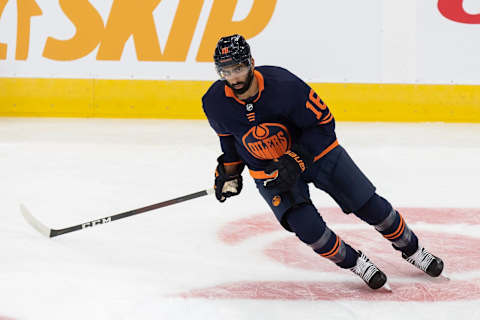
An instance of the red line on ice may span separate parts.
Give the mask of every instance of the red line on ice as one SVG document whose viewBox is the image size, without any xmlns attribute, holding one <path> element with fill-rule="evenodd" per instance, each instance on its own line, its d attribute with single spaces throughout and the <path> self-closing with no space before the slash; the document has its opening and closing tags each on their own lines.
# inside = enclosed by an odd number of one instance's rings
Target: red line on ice
<svg viewBox="0 0 480 320">
<path fill-rule="evenodd" d="M 475 300 L 480 298 L 480 279 L 465 281 L 453 281 L 401 283 L 390 282 L 393 292 L 371 290 L 360 281 L 356 282 L 302 282 L 280 281 L 251 281 L 222 284 L 217 286 L 189 291 L 178 296 L 185 298 L 230 299 L 277 300 L 306 300 L 315 301 L 322 300 L 326 301 L 343 300 L 375 301 L 424 302 L 467 300 Z"/>
<path fill-rule="evenodd" d="M 372 228 L 345 231 L 340 228 L 333 228 L 345 241 L 362 250 L 389 276 L 399 276 L 407 280 L 402 282 L 388 281 L 394 291 L 390 293 L 370 290 L 363 282 L 352 275 L 352 281 L 313 282 L 285 281 L 249 281 L 226 283 L 211 287 L 193 290 L 179 295 L 186 298 L 247 299 L 315 300 L 417 301 L 422 302 L 464 300 L 480 300 L 480 279 L 474 277 L 468 280 L 452 280 L 432 279 L 403 260 L 385 239 Z M 479 270 L 480 252 L 480 238 L 459 234 L 445 233 L 422 230 L 417 230 L 413 227 L 424 245 L 432 252 L 443 258 L 449 274 L 462 272 Z M 286 236 L 259 249 L 272 260 L 292 268 L 334 273 L 349 272 L 340 269 L 329 261 L 318 256 L 307 246 L 302 243 L 292 234 L 284 232 Z M 459 224 L 480 225 L 480 209 L 430 208 L 404 208 L 399 210 L 408 223 L 422 222 L 432 225 Z M 220 240 L 229 245 L 235 245 L 247 239 L 282 230 L 272 214 L 261 214 L 230 222 L 222 227 L 218 233 Z M 342 224 L 363 223 L 353 215 L 346 215 L 336 208 L 320 208 L 319 210 L 327 224 Z"/>
<path fill-rule="evenodd" d="M 399 211 L 408 223 L 413 223 L 422 222 L 432 224 L 459 224 L 480 225 L 480 209 L 450 208 L 400 208 Z M 218 233 L 221 240 L 230 244 L 234 244 L 253 236 L 280 230 L 283 229 L 275 219 L 272 213 L 264 213 L 251 216 L 246 218 L 233 221 L 225 225 Z M 319 208 L 319 211 L 327 224 L 355 224 L 353 223 L 365 224 L 352 214 L 347 215 L 337 208 Z"/>
</svg>

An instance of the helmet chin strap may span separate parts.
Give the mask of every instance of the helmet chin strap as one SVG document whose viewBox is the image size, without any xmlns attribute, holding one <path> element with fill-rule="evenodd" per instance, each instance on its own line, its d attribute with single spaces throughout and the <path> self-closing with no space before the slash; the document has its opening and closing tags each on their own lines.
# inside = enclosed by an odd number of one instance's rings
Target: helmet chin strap
<svg viewBox="0 0 480 320">
<path fill-rule="evenodd" d="M 250 87 L 252 83 L 254 76 L 253 68 L 250 68 L 246 81 L 246 83 L 242 88 L 238 89 L 234 88 L 228 81 L 226 82 L 227 86 L 231 88 L 236 95 L 242 94 L 246 92 Z"/>
</svg>

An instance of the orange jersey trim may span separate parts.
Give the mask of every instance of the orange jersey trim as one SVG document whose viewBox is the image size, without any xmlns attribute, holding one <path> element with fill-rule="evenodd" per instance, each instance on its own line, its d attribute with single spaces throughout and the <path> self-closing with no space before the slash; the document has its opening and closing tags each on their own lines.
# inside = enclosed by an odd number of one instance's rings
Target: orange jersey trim
<svg viewBox="0 0 480 320">
<path fill-rule="evenodd" d="M 238 98 L 234 93 L 232 89 L 226 85 L 225 86 L 225 95 L 228 97 L 234 98 L 237 102 L 243 105 L 247 104 L 246 103 Z"/>
<path fill-rule="evenodd" d="M 265 171 L 258 171 L 252 170 L 250 169 L 249 171 L 252 178 L 257 179 L 271 179 L 277 177 L 278 173 L 274 173 L 270 174 L 265 173 Z"/>
<path fill-rule="evenodd" d="M 257 98 L 252 102 L 256 103 L 260 98 L 261 94 L 264 89 L 264 80 L 263 76 L 259 71 L 255 70 L 254 71 L 254 77 L 256 78 L 258 85 L 258 94 Z M 239 99 L 235 94 L 231 88 L 226 85 L 225 85 L 224 89 L 225 91 L 225 95 L 228 97 L 234 98 L 237 102 L 245 106 L 245 102 Z"/>
<path fill-rule="evenodd" d="M 258 86 L 259 91 L 258 94 L 257 98 L 253 101 L 254 103 L 258 101 L 260 99 L 262 91 L 264 90 L 264 80 L 263 76 L 259 71 L 255 70 L 254 71 L 254 75 L 257 80 Z"/>
<path fill-rule="evenodd" d="M 339 145 L 338 140 L 335 140 L 334 142 L 319 154 L 316 156 L 314 158 L 313 162 L 315 162 L 322 158 L 323 157 L 329 152 Z"/>
<path fill-rule="evenodd" d="M 218 136 L 223 137 L 230 136 L 233 134 L 218 134 Z"/>
<path fill-rule="evenodd" d="M 237 165 L 243 163 L 242 161 L 235 161 L 237 162 L 233 162 L 223 163 L 224 166 L 230 166 Z"/>
</svg>

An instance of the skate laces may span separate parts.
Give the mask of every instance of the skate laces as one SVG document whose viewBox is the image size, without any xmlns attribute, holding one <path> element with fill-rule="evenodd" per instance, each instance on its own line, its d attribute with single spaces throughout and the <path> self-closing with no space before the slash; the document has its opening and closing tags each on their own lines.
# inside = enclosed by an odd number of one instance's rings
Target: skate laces
<svg viewBox="0 0 480 320">
<path fill-rule="evenodd" d="M 427 269 L 431 263 L 435 258 L 432 254 L 427 251 L 422 247 L 421 246 L 414 254 L 409 257 L 406 258 L 407 261 L 422 270 L 426 272 Z"/>
<path fill-rule="evenodd" d="M 359 256 L 357 260 L 357 264 L 353 267 L 349 269 L 359 276 L 366 282 L 368 283 L 373 276 L 379 269 L 361 252 L 359 252 Z"/>
</svg>

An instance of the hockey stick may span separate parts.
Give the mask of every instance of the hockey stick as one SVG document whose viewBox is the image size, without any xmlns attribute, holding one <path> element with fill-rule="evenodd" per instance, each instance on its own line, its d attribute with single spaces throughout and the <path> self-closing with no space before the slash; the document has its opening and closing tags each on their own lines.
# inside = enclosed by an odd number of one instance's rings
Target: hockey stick
<svg viewBox="0 0 480 320">
<path fill-rule="evenodd" d="M 107 223 L 134 215 L 140 214 L 149 211 L 186 201 L 204 196 L 215 193 L 213 188 L 182 196 L 177 198 L 154 204 L 140 208 L 94 220 L 73 226 L 60 229 L 52 229 L 43 224 L 31 214 L 23 204 L 20 204 L 20 209 L 27 222 L 43 235 L 49 238 L 64 234 Z"/>
</svg>

